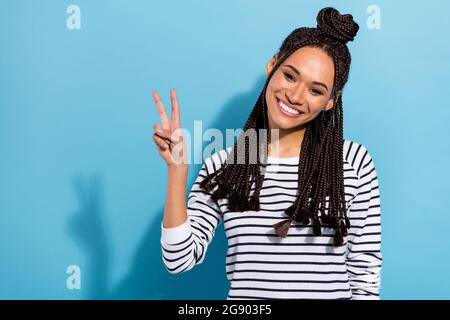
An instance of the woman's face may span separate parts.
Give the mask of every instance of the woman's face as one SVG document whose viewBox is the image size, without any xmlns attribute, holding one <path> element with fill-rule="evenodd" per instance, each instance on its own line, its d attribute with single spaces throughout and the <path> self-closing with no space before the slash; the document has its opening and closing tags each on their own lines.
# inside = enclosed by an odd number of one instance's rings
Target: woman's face
<svg viewBox="0 0 450 320">
<path fill-rule="evenodd" d="M 326 54 L 322 49 L 311 47 L 301 47 L 292 54 L 276 69 L 269 82 L 266 91 L 266 101 L 268 108 L 269 129 L 291 129 L 307 123 L 312 120 L 322 111 L 330 110 L 333 106 L 333 100 L 331 96 L 334 76 L 334 64 L 333 59 Z M 276 63 L 276 55 L 267 63 L 266 70 L 266 76 L 268 75 Z"/>
</svg>

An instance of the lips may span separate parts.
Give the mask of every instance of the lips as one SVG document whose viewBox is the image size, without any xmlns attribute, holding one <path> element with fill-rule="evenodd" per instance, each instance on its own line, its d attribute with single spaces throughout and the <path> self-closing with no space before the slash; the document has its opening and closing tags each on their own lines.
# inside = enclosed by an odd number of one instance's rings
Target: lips
<svg viewBox="0 0 450 320">
<path fill-rule="evenodd" d="M 282 113 L 287 116 L 292 118 L 296 118 L 300 116 L 305 112 L 297 107 L 292 106 L 292 105 L 285 101 L 280 99 L 276 98 L 277 105 L 281 113 Z M 298 112 L 298 114 L 291 112 L 288 110 L 289 108 L 294 110 Z M 282 104 L 288 108 L 284 108 L 280 105 Z M 281 100 L 281 104 L 280 102 Z"/>
</svg>

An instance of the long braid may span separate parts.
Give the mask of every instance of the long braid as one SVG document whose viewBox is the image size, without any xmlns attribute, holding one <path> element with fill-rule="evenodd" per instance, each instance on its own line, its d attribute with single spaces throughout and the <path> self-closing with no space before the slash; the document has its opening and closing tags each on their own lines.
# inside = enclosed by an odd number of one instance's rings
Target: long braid
<svg viewBox="0 0 450 320">
<path fill-rule="evenodd" d="M 275 232 L 282 237 L 286 236 L 293 220 L 300 222 L 305 226 L 312 218 L 314 235 L 321 235 L 321 225 L 328 225 L 335 229 L 334 246 L 341 246 L 351 224 L 346 214 L 346 206 L 343 175 L 343 123 L 342 90 L 348 78 L 351 59 L 346 43 L 353 40 L 359 28 L 351 15 L 341 15 L 336 9 L 329 7 L 319 11 L 317 18 L 317 28 L 297 28 L 284 40 L 277 54 L 277 61 L 268 76 L 265 84 L 243 128 L 243 132 L 238 138 L 224 164 L 217 170 L 206 177 L 200 184 L 203 189 L 212 193 L 212 198 L 216 200 L 228 197 L 228 210 L 236 211 L 260 210 L 259 196 L 262 188 L 267 160 L 267 148 L 271 141 L 271 134 L 264 138 L 256 130 L 257 144 L 249 143 L 245 134 L 248 130 L 269 129 L 265 96 L 267 86 L 273 74 L 285 59 L 301 47 L 308 46 L 320 48 L 333 58 L 335 70 L 333 89 L 334 107 L 321 113 L 307 124 L 301 146 L 298 167 L 298 177 L 297 196 L 292 205 L 285 210 L 288 219 L 274 224 Z M 238 151 L 243 147 L 245 151 L 244 163 L 237 163 Z M 258 155 L 256 163 L 249 163 L 250 153 Z M 320 210 L 321 219 L 317 216 Z"/>
</svg>

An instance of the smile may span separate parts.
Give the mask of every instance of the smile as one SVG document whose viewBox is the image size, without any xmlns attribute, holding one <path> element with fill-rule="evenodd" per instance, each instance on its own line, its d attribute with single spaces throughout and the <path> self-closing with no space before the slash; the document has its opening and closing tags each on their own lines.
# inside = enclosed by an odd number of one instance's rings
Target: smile
<svg viewBox="0 0 450 320">
<path fill-rule="evenodd" d="M 291 108 L 285 104 L 281 101 L 277 99 L 277 103 L 279 108 L 281 112 L 287 116 L 294 118 L 295 118 L 299 117 L 302 113 L 295 109 Z"/>
</svg>

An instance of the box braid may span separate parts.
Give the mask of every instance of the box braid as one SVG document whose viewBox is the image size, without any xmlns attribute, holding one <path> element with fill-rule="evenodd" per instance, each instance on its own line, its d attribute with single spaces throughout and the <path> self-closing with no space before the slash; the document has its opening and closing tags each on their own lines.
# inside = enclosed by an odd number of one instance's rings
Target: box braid
<svg viewBox="0 0 450 320">
<path fill-rule="evenodd" d="M 225 162 L 219 169 L 209 175 L 201 182 L 201 186 L 205 191 L 210 192 L 213 200 L 228 198 L 228 210 L 241 212 L 251 210 L 260 211 L 259 197 L 264 178 L 264 170 L 267 164 L 267 145 L 270 141 L 270 133 L 264 138 L 260 137 L 259 129 L 269 129 L 265 96 L 266 89 L 272 75 L 285 59 L 298 49 L 307 46 L 320 48 L 334 60 L 335 73 L 332 93 L 334 100 L 334 107 L 321 113 L 307 125 L 301 147 L 298 168 L 298 184 L 297 197 L 293 204 L 284 211 L 288 219 L 274 224 L 275 232 L 281 237 L 286 237 L 293 219 L 305 226 L 312 220 L 314 235 L 321 235 L 321 225 L 327 225 L 335 230 L 333 246 L 343 246 L 343 237 L 348 235 L 350 224 L 346 211 L 343 171 L 343 123 L 342 90 L 348 79 L 351 60 L 351 56 L 346 43 L 353 40 L 358 31 L 359 27 L 350 14 L 341 15 L 337 9 L 327 7 L 320 10 L 317 16 L 317 28 L 300 27 L 292 31 L 282 43 L 278 51 L 276 64 L 267 77 L 265 84 L 243 128 L 244 133 L 250 129 L 257 130 L 257 144 L 249 143 L 246 136 L 240 135 Z M 243 147 L 245 151 L 245 163 L 237 163 L 237 154 Z M 249 152 L 256 152 L 257 158 L 256 163 L 249 163 Z M 329 196 L 328 206 L 328 214 L 325 213 L 327 196 Z M 250 195 L 253 183 L 255 185 L 254 192 Z M 321 215 L 319 220 L 319 210 Z"/>
</svg>

